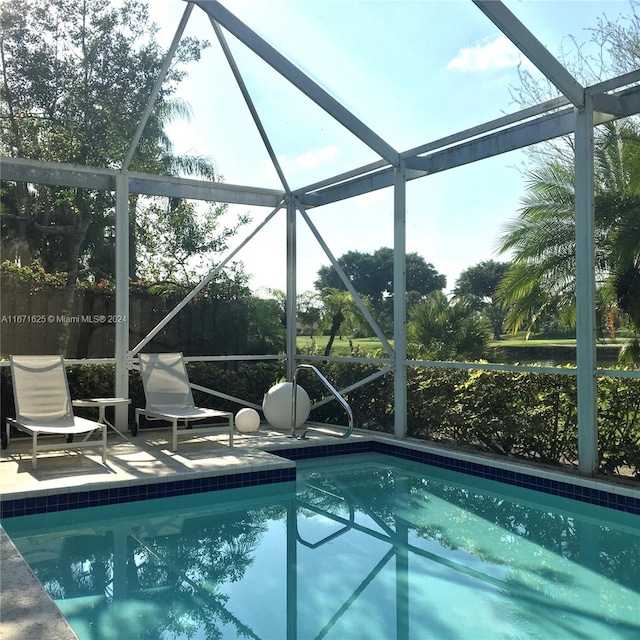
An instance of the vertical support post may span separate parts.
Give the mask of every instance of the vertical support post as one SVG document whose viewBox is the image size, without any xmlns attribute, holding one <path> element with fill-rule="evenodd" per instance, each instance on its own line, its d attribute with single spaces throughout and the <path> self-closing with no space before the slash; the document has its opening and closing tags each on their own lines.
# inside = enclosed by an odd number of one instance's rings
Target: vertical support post
<svg viewBox="0 0 640 640">
<path fill-rule="evenodd" d="M 129 178 L 125 171 L 116 175 L 116 265 L 115 269 L 116 293 L 115 356 L 116 365 L 115 378 L 115 397 L 128 397 L 129 393 L 128 378 L 128 364 L 127 359 L 129 344 L 129 265 Z M 115 406 L 115 425 L 121 432 L 126 432 L 128 420 L 128 407 L 124 405 Z"/>
<path fill-rule="evenodd" d="M 401 157 L 394 171 L 394 356 L 395 364 L 394 387 L 394 436 L 402 439 L 406 434 L 407 397 L 406 386 L 406 241 L 406 167 L 404 161 Z"/>
<path fill-rule="evenodd" d="M 578 448 L 579 472 L 585 475 L 595 475 L 598 463 L 597 410 L 597 389 L 595 373 L 597 364 L 595 298 L 595 239 L 594 188 L 593 105 L 591 96 L 586 94 L 584 108 L 576 109 L 575 150 L 575 223 L 576 245 L 576 313 L 578 432 Z"/>
<path fill-rule="evenodd" d="M 294 199 L 290 194 L 287 198 L 287 210 L 286 230 L 287 234 L 286 247 L 286 268 L 287 274 L 285 310 L 286 324 L 287 380 L 292 381 L 296 365 L 297 346 L 296 341 L 296 296 L 297 292 L 296 271 L 297 258 L 296 217 L 296 208 Z"/>
</svg>

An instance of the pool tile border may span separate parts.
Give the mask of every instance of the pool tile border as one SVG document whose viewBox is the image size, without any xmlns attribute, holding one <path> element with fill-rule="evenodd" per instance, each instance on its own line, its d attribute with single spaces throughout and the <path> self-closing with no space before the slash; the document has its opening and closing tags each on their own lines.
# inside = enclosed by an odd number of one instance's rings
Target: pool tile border
<svg viewBox="0 0 640 640">
<path fill-rule="evenodd" d="M 473 460 L 468 456 L 445 455 L 424 449 L 418 446 L 414 448 L 405 444 L 400 445 L 389 441 L 376 439 L 372 441 L 346 442 L 339 445 L 327 445 L 314 447 L 271 450 L 271 452 L 291 460 L 298 460 L 337 455 L 359 453 L 380 453 L 503 483 L 574 500 L 634 514 L 640 516 L 640 498 L 637 490 L 621 487 L 614 492 L 606 489 L 604 483 L 586 479 L 576 478 L 575 482 L 553 477 L 561 475 L 557 472 L 535 471 L 536 475 L 518 468 L 513 464 L 500 464 L 497 460 L 495 466 Z"/>
<path fill-rule="evenodd" d="M 428 451 L 413 450 L 387 443 L 378 443 L 377 452 L 459 472 L 552 495 L 640 515 L 640 497 L 631 495 L 632 491 L 622 487 L 620 493 L 597 487 L 605 484 L 577 478 L 575 482 L 552 477 L 561 474 L 541 471 L 535 474 L 520 469 L 508 468 L 511 464 L 504 468 L 475 461 L 451 457 Z"/>
<path fill-rule="evenodd" d="M 540 470 L 528 472 L 517 465 L 496 461 L 491 464 L 482 462 L 470 455 L 454 453 L 448 455 L 430 450 L 425 445 L 399 444 L 386 438 L 374 436 L 370 439 L 364 439 L 319 445 L 307 445 L 283 448 L 270 448 L 267 452 L 290 461 L 359 453 L 380 453 L 462 473 L 596 505 L 640 515 L 640 494 L 636 488 L 616 487 L 614 492 L 610 486 L 594 480 L 577 478 L 573 483 L 557 472 Z M 267 484 L 296 481 L 296 465 L 286 466 L 226 474 L 204 475 L 139 484 L 134 481 L 121 486 L 96 487 L 64 493 L 56 492 L 33 496 L 19 496 L 0 502 L 0 518 L 4 518 L 167 497 Z"/>
<path fill-rule="evenodd" d="M 171 481 L 167 480 L 141 484 L 131 483 L 118 487 L 114 486 L 89 490 L 51 493 L 43 495 L 3 500 L 0 505 L 0 518 L 6 518 L 43 513 L 117 504 L 136 501 L 178 496 L 245 487 L 296 481 L 295 465 L 285 468 L 261 470 L 209 476 L 201 475 Z"/>
</svg>

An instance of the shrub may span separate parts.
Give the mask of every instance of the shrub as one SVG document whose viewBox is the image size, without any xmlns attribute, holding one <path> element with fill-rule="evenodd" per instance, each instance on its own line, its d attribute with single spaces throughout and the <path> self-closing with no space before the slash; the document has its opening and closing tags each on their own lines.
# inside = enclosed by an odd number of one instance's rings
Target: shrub
<svg viewBox="0 0 640 640">
<path fill-rule="evenodd" d="M 577 460 L 577 402 L 575 376 L 537 373 L 413 367 L 407 371 L 407 436 L 462 446 L 489 453 L 522 458 L 557 465 L 575 465 Z M 598 413 L 600 473 L 640 477 L 640 380 L 635 378 L 598 378 Z M 189 377 L 193 383 L 259 404 L 265 392 L 285 376 L 285 361 L 243 363 L 223 362 L 188 362 Z M 393 375 L 389 373 L 346 394 L 358 427 L 385 432 L 393 432 Z M 69 366 L 68 375 L 72 398 L 113 395 L 115 366 L 110 364 Z M 380 364 L 329 362 L 318 368 L 337 390 L 345 388 L 380 370 Z M 345 425 L 345 411 L 338 402 L 332 401 L 312 411 L 311 421 Z M 1 419 L 14 415 L 9 367 L 0 369 Z M 328 394 L 327 390 L 317 377 L 310 373 L 299 377 L 299 381 L 315 403 Z M 139 373 L 133 370 L 130 374 L 130 421 L 135 407 L 144 407 L 145 400 Z M 239 408 L 236 403 L 195 391 L 196 404 L 236 412 Z"/>
<path fill-rule="evenodd" d="M 604 473 L 616 473 L 621 468 L 625 468 L 632 472 L 636 477 L 640 476 L 640 428 L 639 424 L 640 404 L 640 380 L 625 378 L 603 378 L 598 378 L 598 419 L 600 463 L 600 471 Z"/>
</svg>

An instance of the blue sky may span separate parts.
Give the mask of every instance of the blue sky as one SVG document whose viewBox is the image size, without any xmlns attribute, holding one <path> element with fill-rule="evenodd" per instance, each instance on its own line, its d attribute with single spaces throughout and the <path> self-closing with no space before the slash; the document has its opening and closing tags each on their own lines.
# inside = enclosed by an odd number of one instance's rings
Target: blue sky
<svg viewBox="0 0 640 640">
<path fill-rule="evenodd" d="M 518 82 L 518 64 L 529 64 L 470 0 L 226 0 L 222 3 L 398 150 L 406 150 L 518 110 L 510 91 Z M 413 181 L 407 187 L 407 248 L 420 254 L 447 278 L 447 289 L 451 289 L 461 271 L 486 259 L 507 259 L 494 253 L 505 223 L 514 217 L 526 186 L 520 170 L 525 156 L 517 152 Z M 179 93 L 193 108 L 191 123 L 175 123 L 169 130 L 177 151 L 211 156 L 228 183 L 277 188 L 281 187 L 204 12 L 195 7 L 186 33 L 209 39 L 212 45 L 198 63 L 191 66 Z M 297 188 L 379 159 L 375 154 L 300 94 L 229 34 L 227 38 L 290 186 Z M 573 39 L 587 43 L 600 15 L 614 18 L 631 14 L 627 1 L 508 0 L 505 4 L 554 55 L 574 52 Z M 393 243 L 392 191 L 388 189 L 309 212 L 335 257 L 351 250 L 370 252 Z M 254 290 L 285 289 L 285 231 L 282 213 L 237 256 L 245 263 Z M 319 267 L 330 261 L 300 220 L 298 248 L 298 292 L 311 289 Z M 186 5 L 180 0 L 151 0 L 151 13 L 166 43 L 170 42 Z M 255 221 L 235 242 L 239 242 L 270 211 L 230 206 L 229 217 L 248 212 Z"/>
</svg>

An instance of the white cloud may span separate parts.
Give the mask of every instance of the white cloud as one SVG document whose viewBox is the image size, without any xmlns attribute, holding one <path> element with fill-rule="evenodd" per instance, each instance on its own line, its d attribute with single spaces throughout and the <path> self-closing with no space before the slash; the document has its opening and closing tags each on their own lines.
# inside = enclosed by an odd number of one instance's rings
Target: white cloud
<svg viewBox="0 0 640 640">
<path fill-rule="evenodd" d="M 487 71 L 517 67 L 519 64 L 529 62 L 505 35 L 494 38 L 485 38 L 480 44 L 460 50 L 456 57 L 449 62 L 448 68 L 464 71 Z"/>
</svg>

